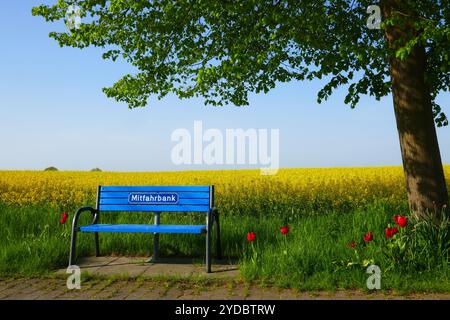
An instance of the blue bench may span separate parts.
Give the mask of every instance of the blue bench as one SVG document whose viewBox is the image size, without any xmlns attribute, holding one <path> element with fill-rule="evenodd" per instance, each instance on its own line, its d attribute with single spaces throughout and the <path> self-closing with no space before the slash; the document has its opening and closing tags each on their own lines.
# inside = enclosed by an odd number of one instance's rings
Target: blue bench
<svg viewBox="0 0 450 320">
<path fill-rule="evenodd" d="M 72 228 L 69 267 L 75 260 L 75 253 L 77 234 L 81 232 L 94 233 L 96 257 L 100 255 L 98 233 L 103 232 L 154 233 L 153 253 L 152 260 L 156 262 L 158 256 L 159 234 L 167 233 L 178 234 L 206 234 L 206 272 L 211 273 L 211 237 L 213 225 L 216 222 L 216 244 L 217 258 L 221 260 L 221 248 L 219 215 L 217 210 L 214 206 L 214 186 L 99 186 L 97 190 L 96 207 L 83 207 L 78 209 L 73 219 Z M 107 211 L 140 212 L 154 212 L 154 224 L 99 224 L 100 215 Z M 204 225 L 160 225 L 160 212 L 190 212 L 206 214 L 206 221 Z M 78 226 L 79 217 L 84 212 L 90 212 L 94 219 L 90 225 Z"/>
</svg>

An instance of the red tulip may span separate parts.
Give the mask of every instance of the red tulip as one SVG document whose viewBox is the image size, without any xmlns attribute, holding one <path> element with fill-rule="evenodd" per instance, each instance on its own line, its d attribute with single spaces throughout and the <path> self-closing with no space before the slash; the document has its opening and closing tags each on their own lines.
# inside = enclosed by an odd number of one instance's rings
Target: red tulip
<svg viewBox="0 0 450 320">
<path fill-rule="evenodd" d="M 387 239 L 394 237 L 392 236 L 399 232 L 397 227 L 388 228 L 390 227 L 386 228 L 385 232 L 386 238 L 389 238 Z"/>
<path fill-rule="evenodd" d="M 371 232 L 367 232 L 364 236 L 364 240 L 365 242 L 369 242 L 373 240 L 373 233 Z"/>
<path fill-rule="evenodd" d="M 356 246 L 356 242 L 354 241 L 352 241 L 347 245 L 351 248 L 355 248 Z"/>
<path fill-rule="evenodd" d="M 256 234 L 253 232 L 248 232 L 247 235 L 247 240 L 250 242 L 254 241 L 256 238 Z"/>
<path fill-rule="evenodd" d="M 280 228 L 280 232 L 284 235 L 286 235 L 289 231 L 289 226 L 287 225 L 285 226 L 284 226 Z"/>
<path fill-rule="evenodd" d="M 392 229 L 388 227 L 388 228 L 385 229 L 385 235 L 387 239 L 392 238 L 393 234 Z"/>
<path fill-rule="evenodd" d="M 60 224 L 65 224 L 68 218 L 68 214 L 65 212 L 64 211 L 61 215 Z"/>
<path fill-rule="evenodd" d="M 402 228 L 405 227 L 406 227 L 408 220 L 409 219 L 405 216 L 397 216 L 396 221 L 397 225 Z"/>
</svg>

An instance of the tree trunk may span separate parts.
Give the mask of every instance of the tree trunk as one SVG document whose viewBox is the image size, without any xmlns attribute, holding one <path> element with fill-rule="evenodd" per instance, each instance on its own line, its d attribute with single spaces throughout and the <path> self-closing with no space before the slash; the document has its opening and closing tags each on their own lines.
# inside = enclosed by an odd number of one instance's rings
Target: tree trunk
<svg viewBox="0 0 450 320">
<path fill-rule="evenodd" d="M 439 148 L 434 120 L 430 90 L 426 83 L 425 77 L 427 68 L 427 60 L 425 48 L 417 44 L 403 61 L 394 57 L 390 57 L 390 68 L 393 98 L 395 114 L 399 136 L 408 197 L 410 209 L 416 216 L 422 217 L 431 215 L 434 221 L 438 221 L 443 210 L 447 210 L 449 200 Z M 399 39 L 410 39 L 415 31 L 410 27 L 414 21 L 414 13 L 402 7 L 402 0 L 385 0 L 381 2 L 384 18 L 389 17 L 394 9 L 406 14 L 408 21 L 404 26 L 390 26 L 385 31 L 385 38 L 391 48 L 396 49 L 395 41 Z"/>
</svg>

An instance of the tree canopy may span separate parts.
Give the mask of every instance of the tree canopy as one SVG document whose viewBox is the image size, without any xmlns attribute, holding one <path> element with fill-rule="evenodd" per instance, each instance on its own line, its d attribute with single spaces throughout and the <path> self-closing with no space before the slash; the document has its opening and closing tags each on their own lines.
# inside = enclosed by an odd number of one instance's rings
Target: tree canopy
<svg viewBox="0 0 450 320">
<path fill-rule="evenodd" d="M 206 104 L 219 106 L 231 103 L 238 106 L 248 104 L 248 93 L 268 92 L 279 83 L 297 80 L 327 79 L 327 83 L 318 93 L 318 102 L 326 100 L 336 88 L 343 86 L 348 90 L 344 102 L 354 108 L 362 95 L 370 95 L 378 99 L 391 93 L 389 58 L 405 59 L 414 45 L 424 46 L 427 56 L 427 81 L 432 96 L 435 121 L 440 126 L 449 123 L 435 100 L 439 93 L 450 90 L 450 1 L 410 0 L 396 1 L 398 7 L 381 25 L 381 29 L 414 21 L 409 35 L 391 47 L 385 40 L 383 30 L 372 30 L 367 27 L 367 9 L 375 0 L 253 0 L 231 1 L 197 0 L 90 0 L 80 1 L 58 0 L 56 4 L 49 6 L 43 5 L 33 8 L 32 13 L 43 17 L 48 21 L 64 20 L 69 6 L 76 5 L 81 8 L 83 22 L 78 29 L 50 33 L 61 45 L 81 48 L 92 46 L 104 48 L 103 58 L 115 60 L 121 57 L 136 68 L 136 73 L 125 75 L 112 86 L 103 89 L 107 96 L 126 103 L 130 108 L 146 106 L 149 97 L 155 96 L 159 99 L 170 93 L 176 94 L 179 98 L 203 97 Z"/>
</svg>

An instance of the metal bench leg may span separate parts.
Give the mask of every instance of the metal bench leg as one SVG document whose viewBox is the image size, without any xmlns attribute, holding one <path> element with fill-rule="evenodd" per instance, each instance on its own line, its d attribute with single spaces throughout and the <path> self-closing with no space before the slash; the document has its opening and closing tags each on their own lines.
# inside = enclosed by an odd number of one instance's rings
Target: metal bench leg
<svg viewBox="0 0 450 320">
<path fill-rule="evenodd" d="M 99 241 L 99 236 L 98 232 L 95 232 L 94 235 L 95 249 L 95 253 L 98 258 L 100 256 Z M 92 224 L 98 224 L 99 220 L 99 216 L 98 211 L 94 216 L 94 218 Z M 98 200 L 97 201 L 98 203 Z"/>
<path fill-rule="evenodd" d="M 91 207 L 83 207 L 79 209 L 78 209 L 75 214 L 72 222 L 71 237 L 71 242 L 69 258 L 69 266 L 73 265 L 75 263 L 76 247 L 76 243 L 78 227 L 77 225 L 80 214 L 83 212 L 89 211 L 94 217 L 93 220 L 94 225 L 98 220 L 98 211 L 94 209 Z M 96 253 L 97 254 L 99 253 L 98 246 L 98 237 L 96 233 L 95 237 Z"/>
<path fill-rule="evenodd" d="M 98 232 L 96 232 L 94 233 L 95 249 L 96 257 L 99 257 L 100 256 L 99 241 L 99 237 Z"/>
<path fill-rule="evenodd" d="M 207 222 L 206 231 L 207 231 L 206 238 L 206 271 L 207 273 L 211 273 L 211 237 L 212 225 L 212 221 L 210 213 L 208 212 L 207 218 Z"/>
<path fill-rule="evenodd" d="M 216 230 L 216 247 L 217 253 L 216 251 L 217 257 L 217 259 L 220 260 L 222 259 L 222 254 L 221 239 L 220 228 L 219 215 L 217 211 L 215 213 Z"/>
<path fill-rule="evenodd" d="M 69 266 L 72 266 L 75 261 L 75 257 L 76 241 L 77 232 L 75 227 L 73 225 L 72 229 L 71 238 L 71 243 L 69 259 Z"/>
<path fill-rule="evenodd" d="M 159 233 L 154 233 L 153 252 L 152 259 L 151 257 L 151 262 L 157 262 L 158 257 L 159 243 Z M 160 223 L 160 213 L 155 213 L 154 216 L 154 225 L 159 225 Z"/>
<path fill-rule="evenodd" d="M 152 257 L 151 262 L 156 262 L 158 258 L 159 239 L 159 233 L 154 233 L 153 251 L 153 253 Z"/>
</svg>

